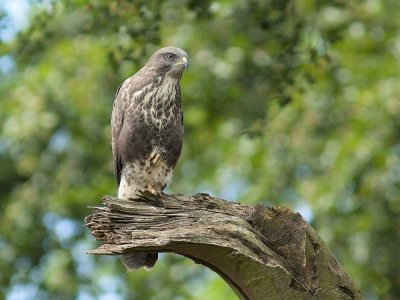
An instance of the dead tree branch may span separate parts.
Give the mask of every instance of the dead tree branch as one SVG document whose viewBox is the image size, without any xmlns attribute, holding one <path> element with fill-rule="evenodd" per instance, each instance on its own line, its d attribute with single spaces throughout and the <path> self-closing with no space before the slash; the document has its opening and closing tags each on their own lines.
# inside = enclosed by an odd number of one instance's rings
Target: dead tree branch
<svg viewBox="0 0 400 300">
<path fill-rule="evenodd" d="M 112 255 L 135 251 L 171 252 L 183 255 L 217 272 L 231 287 L 240 299 L 262 300 L 267 299 L 361 299 L 360 293 L 352 280 L 339 265 L 324 243 L 300 215 L 284 207 L 269 208 L 262 205 L 249 206 L 230 202 L 212 197 L 206 194 L 197 194 L 192 196 L 174 195 L 163 195 L 158 199 L 144 193 L 140 199 L 126 201 L 108 196 L 103 197 L 104 207 L 94 207 L 95 213 L 85 218 L 86 225 L 97 240 L 103 242 L 101 246 L 87 253 L 94 254 L 107 254 Z"/>
</svg>

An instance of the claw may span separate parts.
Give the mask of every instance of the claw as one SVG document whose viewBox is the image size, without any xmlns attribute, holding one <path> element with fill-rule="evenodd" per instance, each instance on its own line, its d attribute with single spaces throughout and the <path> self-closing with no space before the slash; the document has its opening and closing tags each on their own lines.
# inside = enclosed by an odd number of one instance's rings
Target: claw
<svg viewBox="0 0 400 300">
<path fill-rule="evenodd" d="M 156 190 L 153 185 L 152 186 L 149 182 L 147 185 L 147 191 L 154 195 L 154 196 L 158 198 L 160 195 L 161 197 L 161 192 L 156 191 Z"/>
<path fill-rule="evenodd" d="M 151 192 L 147 189 L 143 189 L 145 190 L 140 190 L 140 193 L 146 198 L 140 198 L 135 200 L 137 201 L 141 201 L 152 204 L 152 205 L 160 207 L 165 207 L 163 202 L 161 199 L 161 197 L 162 193 L 159 193 L 158 196 L 157 196 Z"/>
<path fill-rule="evenodd" d="M 161 155 L 157 152 L 152 152 L 150 156 L 150 161 L 152 165 L 157 166 L 159 164 L 161 157 Z"/>
</svg>

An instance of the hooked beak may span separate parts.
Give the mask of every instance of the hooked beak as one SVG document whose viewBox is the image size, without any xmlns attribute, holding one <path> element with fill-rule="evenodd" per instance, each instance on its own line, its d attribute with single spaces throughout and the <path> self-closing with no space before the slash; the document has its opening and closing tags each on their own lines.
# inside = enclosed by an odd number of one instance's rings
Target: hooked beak
<svg viewBox="0 0 400 300">
<path fill-rule="evenodd" d="M 189 67 L 189 65 L 187 57 L 182 57 L 182 63 L 185 69 L 187 70 Z"/>
<path fill-rule="evenodd" d="M 189 65 L 187 57 L 183 56 L 180 61 L 175 64 L 175 66 L 182 66 L 183 68 L 187 70 L 189 67 Z"/>
</svg>

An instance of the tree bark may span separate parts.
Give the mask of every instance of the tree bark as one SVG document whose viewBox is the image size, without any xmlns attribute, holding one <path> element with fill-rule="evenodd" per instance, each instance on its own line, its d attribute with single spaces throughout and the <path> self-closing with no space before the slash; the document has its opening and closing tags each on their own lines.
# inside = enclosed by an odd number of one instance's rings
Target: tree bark
<svg viewBox="0 0 400 300">
<path fill-rule="evenodd" d="M 267 299 L 361 299 L 361 294 L 353 281 L 337 262 L 325 244 L 300 215 L 284 207 L 268 207 L 261 205 L 249 206 L 230 202 L 212 197 L 207 194 L 198 194 L 191 196 L 162 194 L 158 199 L 145 191 L 139 199 L 123 200 L 107 196 L 103 197 L 104 207 L 94 207 L 95 212 L 84 219 L 96 240 L 104 242 L 101 246 L 87 253 L 94 254 L 108 254 L 114 255 L 133 251 L 144 252 L 171 252 L 183 255 L 217 272 L 230 286 L 240 299 L 262 300 Z"/>
</svg>

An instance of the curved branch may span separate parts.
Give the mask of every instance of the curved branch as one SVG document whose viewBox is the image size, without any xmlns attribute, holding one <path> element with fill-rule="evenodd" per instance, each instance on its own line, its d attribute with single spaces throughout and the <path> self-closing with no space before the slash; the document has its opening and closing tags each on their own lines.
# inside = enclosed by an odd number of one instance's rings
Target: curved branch
<svg viewBox="0 0 400 300">
<path fill-rule="evenodd" d="M 141 198 L 127 201 L 107 196 L 103 197 L 104 207 L 94 207 L 95 213 L 85 218 L 86 225 L 91 231 L 93 236 L 105 244 L 87 253 L 94 254 L 119 254 L 134 251 L 172 252 L 183 255 L 214 270 L 226 281 L 241 299 L 361 299 L 360 293 L 352 280 L 339 265 L 324 243 L 300 215 L 284 207 L 269 208 L 262 205 L 251 206 L 234 203 L 212 197 L 207 194 L 198 194 L 190 196 L 164 194 L 158 199 L 147 193 L 143 193 Z"/>
</svg>

